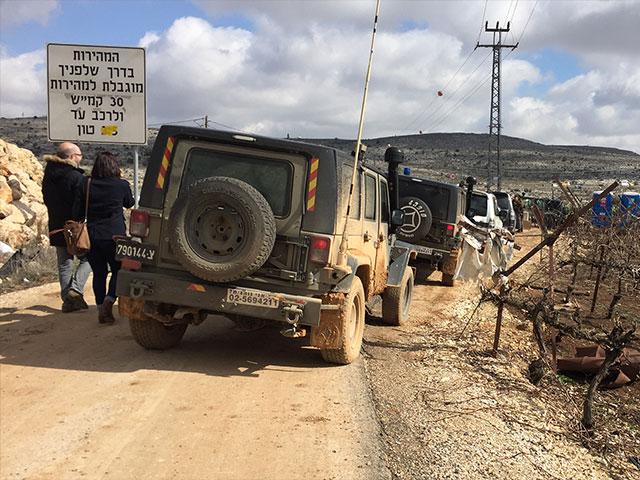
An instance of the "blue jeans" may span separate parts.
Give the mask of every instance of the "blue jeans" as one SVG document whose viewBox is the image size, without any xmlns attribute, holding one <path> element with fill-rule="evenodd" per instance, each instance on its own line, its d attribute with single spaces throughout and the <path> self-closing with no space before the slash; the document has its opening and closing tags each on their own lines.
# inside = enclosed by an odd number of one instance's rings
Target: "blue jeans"
<svg viewBox="0 0 640 480">
<path fill-rule="evenodd" d="M 68 254 L 66 247 L 62 247 L 56 246 L 59 280 L 61 288 L 61 297 L 64 301 L 70 289 L 83 294 L 86 283 L 91 272 L 91 268 L 89 264 L 87 256 L 78 257 L 79 263 L 75 271 L 73 265 L 74 257 Z"/>
</svg>

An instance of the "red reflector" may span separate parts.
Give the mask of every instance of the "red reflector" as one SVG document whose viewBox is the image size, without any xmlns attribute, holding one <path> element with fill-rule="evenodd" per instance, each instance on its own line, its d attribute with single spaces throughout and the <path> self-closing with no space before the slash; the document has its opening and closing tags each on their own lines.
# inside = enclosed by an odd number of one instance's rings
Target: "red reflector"
<svg viewBox="0 0 640 480">
<path fill-rule="evenodd" d="M 454 225 L 449 224 L 448 226 L 447 224 L 447 230 L 449 231 L 453 231 L 454 229 Z"/>
<path fill-rule="evenodd" d="M 329 248 L 330 244 L 329 240 L 324 238 L 317 237 L 313 239 L 312 243 L 311 248 L 315 250 L 325 250 Z"/>
</svg>

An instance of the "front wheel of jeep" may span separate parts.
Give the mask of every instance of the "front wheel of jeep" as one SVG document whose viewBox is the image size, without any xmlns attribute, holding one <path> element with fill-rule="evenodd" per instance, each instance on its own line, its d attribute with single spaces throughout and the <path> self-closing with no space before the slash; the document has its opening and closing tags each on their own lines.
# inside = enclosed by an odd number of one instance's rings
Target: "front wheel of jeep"
<svg viewBox="0 0 640 480">
<path fill-rule="evenodd" d="M 135 318 L 129 318 L 130 329 L 134 338 L 139 345 L 147 349 L 151 349 L 162 350 L 172 348 L 179 344 L 183 337 L 188 324 L 184 323 L 168 326 L 154 319 L 148 318 L 143 319 Z"/>
<path fill-rule="evenodd" d="M 412 296 L 414 283 L 414 276 L 411 268 L 406 268 L 400 286 L 396 287 L 387 287 L 383 294 L 382 311 L 383 309 L 383 323 L 390 325 L 399 326 L 405 324 L 409 317 L 409 312 L 412 300 Z"/>
<path fill-rule="evenodd" d="M 327 362 L 346 365 L 352 363 L 359 355 L 362 343 L 365 321 L 365 298 L 364 289 L 360 278 L 356 276 L 353 280 L 350 291 L 344 298 L 344 300 L 339 307 L 338 316 L 339 347 L 335 349 L 321 349 L 322 358 Z"/>
</svg>

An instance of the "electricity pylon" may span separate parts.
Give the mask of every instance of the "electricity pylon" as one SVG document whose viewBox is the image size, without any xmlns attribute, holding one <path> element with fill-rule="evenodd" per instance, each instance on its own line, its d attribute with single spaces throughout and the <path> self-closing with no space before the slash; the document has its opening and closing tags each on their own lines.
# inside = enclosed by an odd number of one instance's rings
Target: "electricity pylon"
<svg viewBox="0 0 640 480">
<path fill-rule="evenodd" d="M 500 28 L 498 21 L 495 28 L 488 28 L 488 20 L 485 24 L 485 32 L 493 33 L 493 40 L 492 44 L 481 44 L 478 42 L 475 48 L 493 48 L 493 54 L 491 98 L 489 134 L 489 147 L 487 165 L 487 190 L 490 190 L 493 183 L 492 172 L 492 155 L 495 150 L 495 156 L 497 183 L 497 189 L 501 190 L 501 169 L 500 146 L 501 116 L 501 50 L 504 48 L 517 49 L 518 43 L 512 45 L 502 44 L 502 34 L 510 31 L 510 22 L 508 22 L 506 28 Z"/>
</svg>

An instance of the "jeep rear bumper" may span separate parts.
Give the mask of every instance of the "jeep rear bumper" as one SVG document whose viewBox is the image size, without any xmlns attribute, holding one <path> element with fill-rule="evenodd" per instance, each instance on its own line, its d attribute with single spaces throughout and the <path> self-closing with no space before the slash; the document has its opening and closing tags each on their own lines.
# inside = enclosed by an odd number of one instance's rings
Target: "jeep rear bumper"
<svg viewBox="0 0 640 480">
<path fill-rule="evenodd" d="M 160 274 L 126 270 L 120 270 L 118 274 L 117 295 L 146 301 L 190 307 L 221 314 L 235 314 L 263 319 L 315 326 L 320 324 L 321 300 L 317 298 L 292 295 L 247 288 L 196 283 Z"/>
</svg>

